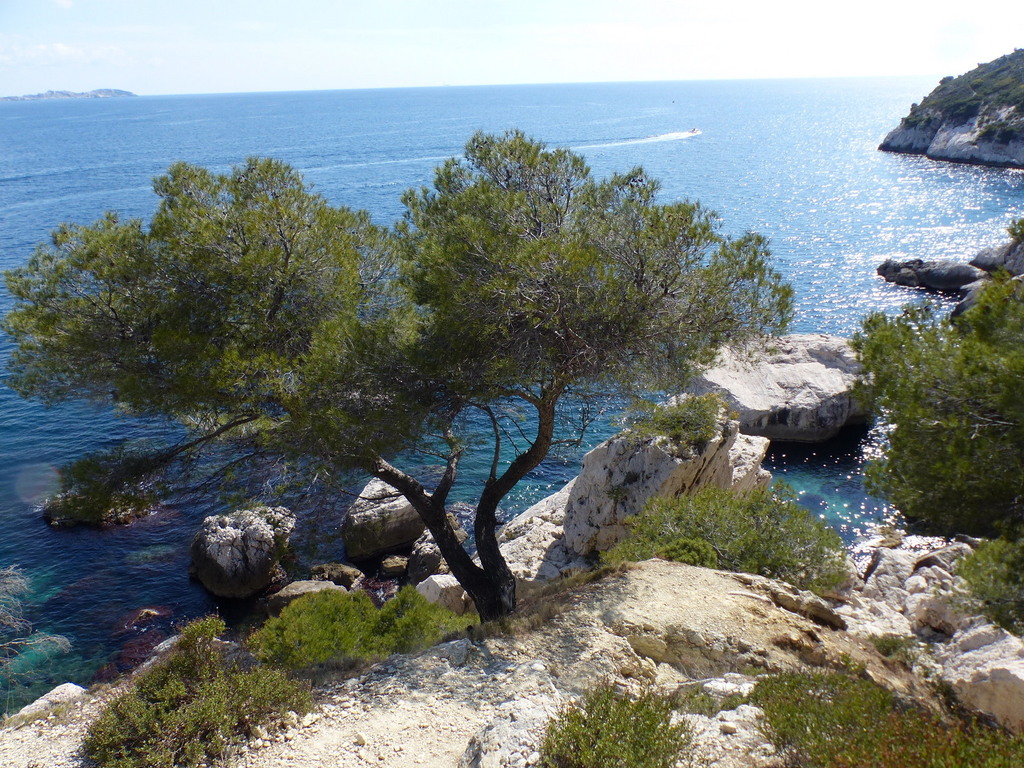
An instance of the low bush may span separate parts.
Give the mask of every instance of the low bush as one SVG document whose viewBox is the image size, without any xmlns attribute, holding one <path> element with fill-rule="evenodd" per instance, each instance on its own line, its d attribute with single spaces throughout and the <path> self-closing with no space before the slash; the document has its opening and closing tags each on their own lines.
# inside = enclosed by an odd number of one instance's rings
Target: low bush
<svg viewBox="0 0 1024 768">
<path fill-rule="evenodd" d="M 692 735 L 685 721 L 672 724 L 673 700 L 652 691 L 642 692 L 636 699 L 620 693 L 612 685 L 602 685 L 586 693 L 579 702 L 567 706 L 549 724 L 540 751 L 542 768 L 672 768 L 691 741 Z"/>
<path fill-rule="evenodd" d="M 656 555 L 664 559 L 701 567 L 718 568 L 718 556 L 713 546 L 707 541 L 689 538 L 679 538 L 658 549 Z"/>
<path fill-rule="evenodd" d="M 289 711 L 303 713 L 312 706 L 308 686 L 291 680 L 280 671 L 259 667 L 244 669 L 228 660 L 216 640 L 226 627 L 220 619 L 211 616 L 184 626 L 177 644 L 168 656 L 142 675 L 128 691 L 115 699 L 89 728 L 84 743 L 86 754 L 104 768 L 162 768 L 198 766 L 223 756 L 230 744 L 253 737 L 256 727 L 271 723 Z"/>
<path fill-rule="evenodd" d="M 869 639 L 882 656 L 899 661 L 909 667 L 913 666 L 917 653 L 918 642 L 917 637 L 889 634 L 868 637 Z"/>
<path fill-rule="evenodd" d="M 957 572 L 965 581 L 969 591 L 963 598 L 963 608 L 971 612 L 980 612 L 997 624 L 1017 634 L 1024 633 L 1024 541 L 1011 541 L 1001 538 L 982 543 L 977 549 L 958 564 Z"/>
<path fill-rule="evenodd" d="M 839 675 L 805 674 L 783 674 L 760 679 L 750 700 L 764 709 L 767 735 L 791 765 L 807 768 L 874 768 L 878 766 L 898 766 L 902 768 L 1008 768 L 1024 765 L 1024 740 L 983 726 L 941 722 L 919 711 L 900 709 L 892 694 L 870 681 Z"/>
<path fill-rule="evenodd" d="M 250 638 L 250 644 L 258 658 L 295 669 L 314 666 L 330 661 L 374 659 L 396 653 L 408 653 L 434 645 L 447 635 L 464 630 L 469 620 L 428 601 L 411 586 L 406 586 L 379 610 L 365 592 L 322 591 L 296 599 L 284 608 L 279 617 L 272 618 Z"/>
<path fill-rule="evenodd" d="M 1012 239 L 1016 243 L 1020 243 L 1024 242 L 1024 218 L 1020 218 L 1011 223 L 1008 228 L 1008 232 Z"/>
<path fill-rule="evenodd" d="M 683 397 L 677 403 L 670 405 L 660 405 L 642 400 L 635 401 L 631 406 L 626 418 L 630 434 L 639 439 L 666 437 L 675 445 L 688 450 L 699 449 L 716 436 L 720 415 L 725 404 L 717 394 Z"/>
<path fill-rule="evenodd" d="M 626 539 L 603 556 L 607 562 L 644 560 L 672 550 L 681 540 L 703 541 L 715 552 L 719 568 L 778 578 L 805 589 L 820 591 L 836 587 L 847 576 L 846 552 L 837 533 L 794 501 L 791 492 L 784 486 L 776 485 L 774 489 L 759 489 L 743 495 L 717 488 L 705 488 L 693 494 L 670 499 L 654 499 L 641 512 L 626 522 L 631 532 Z"/>
</svg>

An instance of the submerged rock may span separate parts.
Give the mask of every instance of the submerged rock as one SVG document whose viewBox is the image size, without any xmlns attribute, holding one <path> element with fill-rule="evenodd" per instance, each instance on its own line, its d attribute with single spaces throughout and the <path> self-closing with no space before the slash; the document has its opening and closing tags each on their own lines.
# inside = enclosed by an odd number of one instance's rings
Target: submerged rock
<svg viewBox="0 0 1024 768">
<path fill-rule="evenodd" d="M 342 563 L 328 563 L 312 566 L 311 573 L 313 580 L 329 581 L 349 589 L 358 584 L 364 577 L 363 572 L 354 566 Z"/>
</svg>

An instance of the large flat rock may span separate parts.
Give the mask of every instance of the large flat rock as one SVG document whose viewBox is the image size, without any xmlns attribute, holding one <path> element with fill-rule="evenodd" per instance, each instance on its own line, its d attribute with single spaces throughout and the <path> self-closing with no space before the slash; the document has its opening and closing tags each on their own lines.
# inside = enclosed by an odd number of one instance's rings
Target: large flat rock
<svg viewBox="0 0 1024 768">
<path fill-rule="evenodd" d="M 722 350 L 718 364 L 698 377 L 687 390 L 693 394 L 716 393 L 723 397 L 729 409 L 737 413 L 741 433 L 785 441 L 815 442 L 831 439 L 846 425 L 865 422 L 866 413 L 852 397 L 852 389 L 861 369 L 848 339 L 821 334 L 795 334 L 767 341 L 762 352 L 745 352 L 729 349 Z"/>
</svg>

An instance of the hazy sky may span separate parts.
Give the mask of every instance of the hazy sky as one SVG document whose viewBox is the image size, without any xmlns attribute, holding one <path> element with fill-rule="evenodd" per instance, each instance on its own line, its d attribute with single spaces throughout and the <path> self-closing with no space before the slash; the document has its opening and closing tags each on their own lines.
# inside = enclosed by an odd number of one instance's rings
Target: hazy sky
<svg viewBox="0 0 1024 768">
<path fill-rule="evenodd" d="M 978 14 L 960 0 L 853 0 L 503 0 L 181 0 L 0 0 L 0 95 L 17 95 L 55 89 L 121 88 L 144 94 L 227 92 L 514 83 L 879 75 L 956 75 L 1024 45 L 1024 0 L 985 0 Z"/>
</svg>

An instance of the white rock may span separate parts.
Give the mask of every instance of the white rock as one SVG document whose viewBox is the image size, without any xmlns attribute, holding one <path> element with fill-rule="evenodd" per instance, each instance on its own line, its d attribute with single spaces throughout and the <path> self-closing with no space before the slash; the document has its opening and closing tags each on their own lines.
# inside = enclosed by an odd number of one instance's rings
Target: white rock
<svg viewBox="0 0 1024 768">
<path fill-rule="evenodd" d="M 58 686 L 16 712 L 18 716 L 37 716 L 58 705 L 73 702 L 83 697 L 86 693 L 86 688 L 69 682 Z"/>
<path fill-rule="evenodd" d="M 459 768 L 515 768 L 534 764 L 541 758 L 536 749 L 540 744 L 550 716 L 549 712 L 561 703 L 561 696 L 536 695 L 531 697 L 512 700 L 499 706 L 497 716 L 474 735 L 458 763 Z"/>
<path fill-rule="evenodd" d="M 1024 730 L 1024 641 L 991 624 L 981 624 L 957 632 L 948 644 L 940 648 L 937 655 L 942 663 L 941 678 L 952 687 L 961 701 L 967 706 L 996 718 L 999 723 L 1018 733 Z"/>
<path fill-rule="evenodd" d="M 531 590 L 572 570 L 589 568 L 589 564 L 570 553 L 565 545 L 563 523 L 565 512 L 576 480 L 572 480 L 557 492 L 545 498 L 508 522 L 498 533 L 500 551 L 516 578 L 520 595 L 526 594 Z"/>
<path fill-rule="evenodd" d="M 276 565 L 295 524 L 295 516 L 285 507 L 257 507 L 225 515 L 207 517 L 190 544 L 193 573 L 209 591 L 220 597 L 245 598 L 256 594 L 269 585 Z"/>
<path fill-rule="evenodd" d="M 447 574 L 437 574 L 429 577 L 416 586 L 417 591 L 421 594 L 430 602 L 438 604 L 459 615 L 464 614 L 471 603 L 465 591 L 454 576 Z"/>
<path fill-rule="evenodd" d="M 836 612 L 846 620 L 847 631 L 851 634 L 863 637 L 894 635 L 899 636 L 914 636 L 910 622 L 902 612 L 902 606 L 898 609 L 886 602 L 854 595 L 847 598 L 846 602 L 836 607 Z"/>
<path fill-rule="evenodd" d="M 761 466 L 770 444 L 770 439 L 763 437 L 739 434 L 730 450 L 730 461 L 733 467 L 731 487 L 734 491 L 741 493 L 770 485 L 772 481 L 772 475 Z"/>
<path fill-rule="evenodd" d="M 700 452 L 690 451 L 681 454 L 665 439 L 639 439 L 627 433 L 616 436 L 597 446 L 584 457 L 582 470 L 572 488 L 564 519 L 565 542 L 568 552 L 583 556 L 612 547 L 626 536 L 625 520 L 639 511 L 650 498 L 671 497 L 707 486 L 731 488 L 733 476 L 730 452 L 737 435 L 736 421 L 723 421 L 718 432 Z"/>
<path fill-rule="evenodd" d="M 875 551 L 872 561 L 868 568 L 863 594 L 866 597 L 887 602 L 901 612 L 909 594 L 905 586 L 914 571 L 918 555 L 912 552 L 882 548 Z"/>
<path fill-rule="evenodd" d="M 802 334 L 786 336 L 766 342 L 767 350 L 754 357 L 729 349 L 723 350 L 717 365 L 696 378 L 687 391 L 698 395 L 713 392 L 722 395 L 730 409 L 738 413 L 741 432 L 779 440 L 802 441 L 822 441 L 834 437 L 844 425 L 864 422 L 867 413 L 852 399 L 852 389 L 861 368 L 847 339 L 821 334 Z"/>
</svg>

